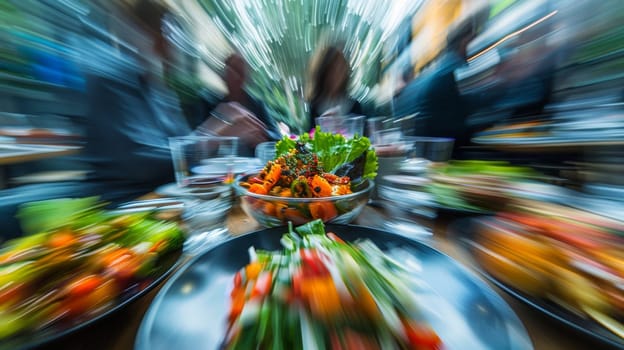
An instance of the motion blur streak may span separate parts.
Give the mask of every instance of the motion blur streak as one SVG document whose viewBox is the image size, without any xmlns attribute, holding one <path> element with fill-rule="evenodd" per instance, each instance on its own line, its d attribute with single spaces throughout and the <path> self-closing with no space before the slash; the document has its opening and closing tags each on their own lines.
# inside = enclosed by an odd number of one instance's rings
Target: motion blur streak
<svg viewBox="0 0 624 350">
<path fill-rule="evenodd" d="M 507 35 L 492 45 L 468 59 L 468 62 L 472 61 L 493 49 L 497 46 L 505 41 L 526 31 L 555 15 L 558 11 L 554 11 L 549 14 L 545 16 L 525 27 L 519 30 Z"/>
<path fill-rule="evenodd" d="M 408 24 L 413 14 L 423 1 L 398 0 L 388 1 L 366 0 L 274 1 L 238 1 L 231 3 L 213 0 L 199 0 L 207 13 L 223 32 L 228 41 L 242 53 L 255 71 L 250 89 L 254 95 L 263 97 L 276 119 L 290 124 L 293 129 L 306 130 L 306 108 L 304 99 L 310 60 L 326 45 L 342 43 L 352 68 L 352 94 L 358 99 L 372 103 L 374 96 L 367 95 L 371 88 L 376 84 L 384 55 L 399 26 Z"/>
<path fill-rule="evenodd" d="M 449 38 L 469 20 L 474 22 L 476 33 L 467 45 L 467 62 L 449 74 L 459 104 L 454 112 L 466 117 L 457 127 L 470 133 L 471 145 L 482 147 L 478 157 L 501 158 L 546 170 L 547 174 L 565 180 L 565 185 L 608 200 L 623 201 L 622 146 L 624 135 L 624 2 L 617 0 L 445 0 L 259 0 L 164 0 L 173 10 L 161 25 L 171 47 L 164 68 L 153 52 L 153 42 L 120 13 L 119 6 L 135 0 L 8 0 L 0 2 L 0 137 L 5 141 L 81 144 L 87 112 L 86 86 L 89 75 L 127 82 L 135 71 L 164 75 L 179 101 L 156 95 L 157 103 L 173 108 L 180 104 L 185 115 L 195 125 L 205 116 L 197 105 L 217 103 L 227 90 L 222 78 L 225 58 L 237 50 L 249 64 L 251 77 L 247 85 L 248 93 L 265 104 L 268 116 L 278 122 L 286 134 L 309 130 L 310 71 L 326 46 L 340 46 L 350 65 L 349 92 L 368 116 L 384 115 L 401 121 L 405 135 L 426 135 L 425 124 L 442 123 L 423 107 L 425 85 L 447 67 L 443 66 Z M 14 165 L 1 171 L 0 188 L 23 183 L 15 179 L 37 170 L 78 170 L 73 176 L 87 170 L 77 157 L 44 162 Z M 437 91 L 443 104 L 455 104 L 441 91 Z M 36 139 L 24 131 L 33 129 L 40 132 Z M 511 148 L 516 151 L 508 153 L 484 152 L 493 149 L 507 151 Z"/>
<path fill-rule="evenodd" d="M 478 257 L 492 275 L 532 295 L 562 301 L 577 313 L 591 316 L 598 312 L 624 321 L 624 63 L 624 0 L 159 0 L 172 10 L 149 14 L 134 8 L 139 0 L 0 0 L 0 242 L 21 232 L 15 219 L 16 209 L 25 203 L 74 196 L 97 196 L 114 205 L 138 198 L 174 181 L 168 138 L 205 130 L 205 134 L 236 128 L 241 139 L 248 137 L 244 157 L 260 142 L 279 138 L 268 134 L 271 123 L 279 126 L 278 136 L 301 133 L 313 126 L 314 84 L 341 94 L 317 94 L 321 112 L 333 111 L 341 117 L 352 112 L 366 116 L 377 136 L 390 135 L 392 141 L 375 144 L 382 165 L 383 149 L 410 150 L 408 162 L 401 157 L 386 157 L 385 176 L 408 172 L 381 187 L 379 195 L 396 214 L 380 224 L 421 228 L 411 221 L 417 215 L 432 217 L 442 210 L 491 216 L 480 224 Z M 327 66 L 324 83 L 313 84 L 313 67 Z M 214 111 L 241 117 L 245 124 L 209 117 Z M 117 291 L 106 287 L 94 301 L 106 300 Z M 55 207 L 41 211 L 52 216 Z M 240 101 L 250 113 L 241 113 Z M 194 129 L 206 121 L 210 127 Z"/>
</svg>

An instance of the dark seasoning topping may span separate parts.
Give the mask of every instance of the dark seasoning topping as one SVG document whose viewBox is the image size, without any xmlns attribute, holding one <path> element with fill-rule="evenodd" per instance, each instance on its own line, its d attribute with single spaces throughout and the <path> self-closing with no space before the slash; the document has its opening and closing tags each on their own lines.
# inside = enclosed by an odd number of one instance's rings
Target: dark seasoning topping
<svg viewBox="0 0 624 350">
<path fill-rule="evenodd" d="M 302 143 L 297 143 L 296 147 L 286 155 L 274 161 L 285 165 L 282 169 L 282 176 L 297 178 L 301 176 L 310 177 L 315 174 L 324 172 L 321 164 L 319 164 L 317 155 L 309 152 Z M 267 171 L 275 163 L 271 162 L 266 167 Z"/>
</svg>

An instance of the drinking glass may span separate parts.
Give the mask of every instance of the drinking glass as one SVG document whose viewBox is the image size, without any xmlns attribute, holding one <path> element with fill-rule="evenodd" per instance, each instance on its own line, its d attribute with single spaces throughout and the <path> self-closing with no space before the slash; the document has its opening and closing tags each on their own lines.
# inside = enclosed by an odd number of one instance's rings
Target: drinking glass
<svg viewBox="0 0 624 350">
<path fill-rule="evenodd" d="M 373 135 L 373 141 L 372 141 L 374 145 L 389 145 L 398 143 L 403 140 L 403 131 L 399 128 L 389 128 L 391 129 L 377 130 Z"/>
<path fill-rule="evenodd" d="M 377 116 L 366 119 L 366 123 L 367 135 L 370 140 L 372 144 L 382 143 L 376 139 L 378 132 L 391 128 L 392 124 L 392 118 L 387 116 Z"/>
<path fill-rule="evenodd" d="M 385 144 L 379 144 L 373 145 L 378 159 L 378 168 L 376 182 L 377 187 L 386 185 L 385 176 L 392 175 L 398 174 L 401 164 L 408 158 L 412 151 L 413 147 L 413 143 L 402 139 L 401 139 Z M 377 197 L 375 192 L 373 198 Z"/>
<path fill-rule="evenodd" d="M 264 142 L 257 145 L 255 149 L 255 157 L 259 159 L 262 165 L 264 165 L 269 161 L 274 159 L 276 155 L 276 151 L 275 147 L 277 142 L 271 141 L 267 141 L 269 142 Z"/>
<path fill-rule="evenodd" d="M 175 174 L 176 181 L 179 187 L 206 187 L 204 185 L 227 182 L 233 178 L 233 164 L 238 151 L 238 137 L 212 136 L 180 136 L 169 138 L 169 142 Z"/>
<path fill-rule="evenodd" d="M 423 158 L 435 163 L 441 163 L 446 162 L 451 158 L 454 144 L 454 138 L 434 137 L 407 137 L 406 139 L 413 143 L 413 151 L 411 156 L 417 158 Z"/>
<path fill-rule="evenodd" d="M 365 116 L 325 116 L 316 118 L 316 124 L 320 126 L 322 132 L 327 132 L 341 134 L 347 138 L 351 138 L 357 135 L 363 136 L 364 130 Z"/>
<path fill-rule="evenodd" d="M 202 136 L 171 137 L 169 141 L 177 185 L 181 188 L 180 195 L 184 203 L 184 209 L 182 217 L 187 228 L 188 234 L 184 247 L 185 252 L 192 255 L 200 252 L 228 237 L 228 232 L 225 221 L 233 202 L 233 195 L 231 184 L 234 174 L 234 166 L 237 153 L 238 137 Z"/>
<path fill-rule="evenodd" d="M 397 137 L 401 138 L 405 135 L 413 135 L 417 121 L 417 114 L 413 114 L 399 117 L 397 116 L 378 116 L 367 118 L 366 123 L 367 135 L 372 144 L 382 144 L 392 142 L 397 140 Z"/>
</svg>

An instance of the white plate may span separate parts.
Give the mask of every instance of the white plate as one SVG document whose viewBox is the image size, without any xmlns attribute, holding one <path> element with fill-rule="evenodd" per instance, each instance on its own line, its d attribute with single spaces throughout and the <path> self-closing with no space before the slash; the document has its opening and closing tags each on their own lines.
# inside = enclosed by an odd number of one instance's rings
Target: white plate
<svg viewBox="0 0 624 350">
<path fill-rule="evenodd" d="M 160 186 L 154 192 L 160 196 L 176 198 L 180 198 L 182 197 L 187 198 L 198 197 L 217 196 L 226 194 L 230 190 L 230 186 L 218 186 L 207 188 L 188 188 L 180 187 L 175 183 L 171 183 Z"/>
<path fill-rule="evenodd" d="M 410 159 L 405 161 L 401 163 L 400 167 L 400 171 L 405 173 L 414 174 L 418 174 L 422 173 L 426 171 L 430 162 L 428 160 L 420 158 Z"/>
<path fill-rule="evenodd" d="M 228 168 L 232 163 L 233 167 L 233 172 L 236 174 L 241 174 L 249 171 L 262 169 L 263 165 L 258 158 L 250 158 L 238 157 L 231 159 L 220 158 L 218 159 L 206 159 L 201 161 L 202 165 L 194 167 L 190 170 L 195 174 L 208 175 L 222 175 L 227 174 Z"/>
<path fill-rule="evenodd" d="M 170 184 L 161 185 L 160 187 L 156 188 L 154 192 L 159 195 L 167 197 L 180 197 L 186 195 L 187 191 L 187 189 L 179 187 L 176 183 L 168 183 Z"/>
<path fill-rule="evenodd" d="M 428 184 L 432 181 L 429 178 L 421 176 L 397 175 L 387 175 L 382 177 L 384 181 L 394 185 L 400 185 L 404 187 L 420 187 Z"/>
</svg>

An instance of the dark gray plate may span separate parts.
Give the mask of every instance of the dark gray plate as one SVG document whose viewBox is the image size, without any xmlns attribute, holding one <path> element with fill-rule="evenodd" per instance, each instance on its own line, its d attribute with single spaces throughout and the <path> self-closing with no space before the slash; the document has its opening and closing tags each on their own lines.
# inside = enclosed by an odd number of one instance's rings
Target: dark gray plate
<svg viewBox="0 0 624 350">
<path fill-rule="evenodd" d="M 522 324 L 507 304 L 480 279 L 449 257 L 426 245 L 395 234 L 374 229 L 348 225 L 326 225 L 326 229 L 336 233 L 345 240 L 351 241 L 361 238 L 368 238 L 391 255 L 397 253 L 392 248 L 401 247 L 404 255 L 393 257 L 405 262 L 419 260 L 422 272 L 415 272 L 431 287 L 428 292 L 419 292 L 419 300 L 428 321 L 444 341 L 446 350 L 461 349 L 490 349 L 494 350 L 517 349 L 533 349 L 530 340 Z M 226 316 L 229 305 L 229 293 L 234 273 L 248 262 L 248 249 L 251 245 L 257 248 L 275 250 L 281 248 L 279 241 L 286 228 L 278 227 L 255 232 L 229 240 L 197 257 L 173 276 L 160 291 L 143 320 L 134 347 L 139 350 L 181 349 L 217 349 L 225 332 Z"/>
<path fill-rule="evenodd" d="M 67 338 L 90 326 L 103 321 L 115 314 L 120 312 L 134 302 L 138 300 L 164 281 L 178 266 L 182 252 L 180 249 L 163 256 L 160 261 L 152 277 L 136 283 L 120 294 L 116 301 L 109 307 L 94 315 L 92 315 L 64 324 L 55 324 L 45 329 L 35 333 L 23 333 L 13 337 L 0 340 L 0 350 L 35 349 L 45 349 L 49 345 Z"/>
</svg>

